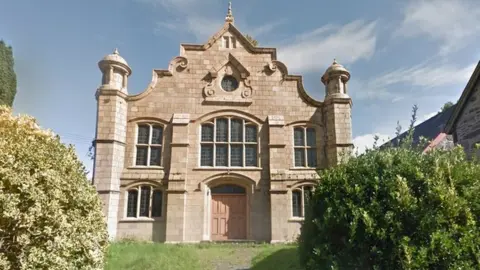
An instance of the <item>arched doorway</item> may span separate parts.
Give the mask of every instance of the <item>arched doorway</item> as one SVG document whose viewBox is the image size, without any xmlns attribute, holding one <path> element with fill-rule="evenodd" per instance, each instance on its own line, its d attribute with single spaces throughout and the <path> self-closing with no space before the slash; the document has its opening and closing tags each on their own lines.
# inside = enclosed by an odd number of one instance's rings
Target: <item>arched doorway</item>
<svg viewBox="0 0 480 270">
<path fill-rule="evenodd" d="M 247 198 L 246 189 L 240 186 L 229 184 L 223 184 L 211 188 L 211 240 L 238 240 L 247 238 Z"/>
</svg>

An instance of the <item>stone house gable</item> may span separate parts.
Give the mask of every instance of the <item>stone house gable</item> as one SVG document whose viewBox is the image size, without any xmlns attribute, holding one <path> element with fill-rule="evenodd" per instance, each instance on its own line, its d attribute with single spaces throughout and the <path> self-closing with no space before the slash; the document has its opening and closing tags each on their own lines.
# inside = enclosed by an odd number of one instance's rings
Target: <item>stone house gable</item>
<svg viewBox="0 0 480 270">
<path fill-rule="evenodd" d="M 479 155 L 479 152 L 474 150 L 475 144 L 480 143 L 480 79 L 479 81 L 480 73 L 480 61 L 474 71 L 460 97 L 451 116 L 446 125 L 445 132 L 453 135 L 454 142 L 463 146 L 465 151 L 469 155 L 475 154 Z"/>
</svg>

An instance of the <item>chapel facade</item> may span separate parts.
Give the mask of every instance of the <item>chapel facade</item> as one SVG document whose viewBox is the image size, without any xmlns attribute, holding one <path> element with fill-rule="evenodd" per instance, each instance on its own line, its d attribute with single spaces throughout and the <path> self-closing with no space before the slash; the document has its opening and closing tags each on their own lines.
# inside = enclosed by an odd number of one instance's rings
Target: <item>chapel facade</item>
<svg viewBox="0 0 480 270">
<path fill-rule="evenodd" d="M 110 239 L 132 238 L 171 243 L 232 240 L 248 240 L 273 242 L 289 242 L 297 238 L 305 213 L 305 202 L 319 178 L 317 171 L 337 164 L 345 152 L 352 150 L 351 115 L 352 102 L 347 91 L 347 83 L 350 78 L 349 72 L 335 61 L 319 79 L 325 90 L 325 100 L 319 101 L 309 96 L 303 86 L 301 76 L 289 74 L 286 66 L 277 59 L 275 48 L 254 47 L 234 25 L 234 19 L 230 7 L 223 27 L 203 45 L 181 44 L 180 55 L 172 59 L 166 70 L 154 70 L 152 82 L 145 91 L 137 95 L 128 95 L 128 78 L 133 71 L 117 51 L 104 57 L 98 64 L 102 74 L 102 82 L 96 93 L 97 117 L 93 182 L 102 201 Z"/>
</svg>

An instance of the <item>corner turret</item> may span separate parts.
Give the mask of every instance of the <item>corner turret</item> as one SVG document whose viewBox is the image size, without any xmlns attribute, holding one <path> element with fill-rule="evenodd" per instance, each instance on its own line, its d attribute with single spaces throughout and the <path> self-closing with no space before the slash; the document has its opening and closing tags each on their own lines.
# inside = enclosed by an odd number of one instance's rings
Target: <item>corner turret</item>
<svg viewBox="0 0 480 270">
<path fill-rule="evenodd" d="M 321 79 L 322 82 L 325 86 L 325 99 L 334 98 L 349 98 L 347 90 L 347 83 L 350 78 L 350 74 L 348 70 L 340 64 L 334 59 L 332 64 L 325 72 Z"/>
<path fill-rule="evenodd" d="M 131 75 L 132 71 L 125 59 L 119 55 L 118 49 L 115 49 L 113 53 L 106 56 L 101 60 L 99 61 L 98 65 L 102 73 L 102 84 L 99 89 L 104 89 L 117 90 L 122 92 L 128 95 L 127 86 L 127 78 Z"/>
</svg>

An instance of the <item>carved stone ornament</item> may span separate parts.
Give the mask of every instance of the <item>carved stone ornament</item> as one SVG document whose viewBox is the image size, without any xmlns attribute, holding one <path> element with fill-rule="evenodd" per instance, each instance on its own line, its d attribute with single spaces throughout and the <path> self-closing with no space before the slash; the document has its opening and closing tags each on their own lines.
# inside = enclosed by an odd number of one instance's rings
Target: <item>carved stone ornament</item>
<svg viewBox="0 0 480 270">
<path fill-rule="evenodd" d="M 248 106 L 253 102 L 252 98 L 253 90 L 249 79 L 250 73 L 231 53 L 224 60 L 212 68 L 204 78 L 206 83 L 203 90 L 204 98 L 204 103 L 213 104 L 224 104 L 244 106 Z M 230 90 L 222 88 L 222 81 L 227 76 L 233 76 L 237 82 L 238 80 L 238 88 Z"/>
<path fill-rule="evenodd" d="M 176 72 L 180 72 L 186 69 L 188 65 L 188 60 L 186 57 L 180 56 L 178 56 L 171 60 L 169 66 L 169 70 L 171 73 Z"/>
</svg>

